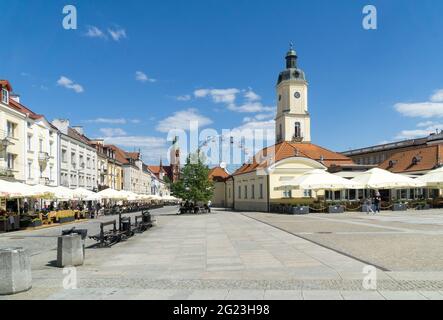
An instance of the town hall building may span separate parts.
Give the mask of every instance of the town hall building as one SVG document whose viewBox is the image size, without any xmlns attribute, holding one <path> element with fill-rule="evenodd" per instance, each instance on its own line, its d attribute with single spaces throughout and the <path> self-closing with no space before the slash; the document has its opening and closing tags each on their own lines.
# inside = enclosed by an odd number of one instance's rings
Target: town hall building
<svg viewBox="0 0 443 320">
<path fill-rule="evenodd" d="M 313 169 L 327 170 L 332 167 L 352 167 L 356 164 L 348 157 L 311 143 L 311 120 L 309 112 L 308 93 L 308 83 L 305 73 L 298 66 L 298 61 L 297 53 L 291 48 L 286 56 L 286 68 L 279 74 L 276 88 L 278 101 L 277 112 L 275 121 L 276 129 L 276 144 L 260 151 L 249 163 L 245 163 L 231 175 L 226 177 L 222 170 L 213 170 L 211 178 L 214 182 L 218 191 L 215 199 L 217 204 L 222 203 L 227 207 L 247 211 L 270 211 L 272 204 L 283 203 L 290 203 L 302 198 L 311 199 L 321 195 L 307 190 L 281 190 L 282 185 Z M 224 184 L 224 199 L 220 199 L 220 184 Z M 223 175 L 219 177 L 213 174 L 221 171 Z"/>
</svg>

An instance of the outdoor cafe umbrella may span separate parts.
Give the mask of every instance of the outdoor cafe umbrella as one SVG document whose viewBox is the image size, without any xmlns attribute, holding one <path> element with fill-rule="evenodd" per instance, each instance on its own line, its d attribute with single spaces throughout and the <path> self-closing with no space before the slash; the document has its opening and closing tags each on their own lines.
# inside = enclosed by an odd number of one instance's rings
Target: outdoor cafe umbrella
<svg viewBox="0 0 443 320">
<path fill-rule="evenodd" d="M 434 188 L 443 188 L 443 167 L 436 169 L 427 173 L 427 174 L 420 177 L 416 179 L 418 181 L 424 183 L 427 187 Z"/>
<path fill-rule="evenodd" d="M 57 187 L 52 187 L 52 192 L 57 200 L 66 201 L 74 200 L 75 197 L 74 194 L 73 190 L 70 189 L 65 187 L 59 186 Z"/>
<path fill-rule="evenodd" d="M 363 187 L 359 184 L 351 181 L 336 175 L 327 172 L 326 170 L 317 169 L 308 172 L 292 180 L 287 181 L 283 181 L 281 186 L 276 188 L 275 190 L 286 190 L 290 189 L 311 190 L 315 191 L 324 190 L 328 190 L 332 191 L 350 189 L 358 189 Z"/>
<path fill-rule="evenodd" d="M 83 200 L 87 199 L 89 197 L 93 197 L 96 193 L 91 191 L 84 188 L 78 188 L 73 191 L 74 197 L 78 199 Z"/>
<path fill-rule="evenodd" d="M 424 187 L 426 183 L 408 177 L 403 175 L 393 173 L 389 171 L 377 168 L 374 168 L 363 173 L 350 180 L 351 182 L 362 185 L 364 189 L 373 189 L 377 190 L 382 189 L 392 189 L 413 188 L 417 188 Z"/>
<path fill-rule="evenodd" d="M 97 195 L 101 197 L 102 199 L 113 200 L 123 200 L 126 198 L 125 195 L 118 191 L 110 188 L 104 190 L 99 192 Z"/>
</svg>

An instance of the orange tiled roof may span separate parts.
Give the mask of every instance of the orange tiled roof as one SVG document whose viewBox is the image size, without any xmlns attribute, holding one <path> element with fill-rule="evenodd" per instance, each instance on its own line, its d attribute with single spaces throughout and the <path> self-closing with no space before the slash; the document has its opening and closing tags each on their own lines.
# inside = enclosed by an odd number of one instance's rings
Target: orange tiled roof
<svg viewBox="0 0 443 320">
<path fill-rule="evenodd" d="M 230 176 L 223 168 L 219 167 L 214 167 L 216 168 L 211 169 L 209 173 L 209 180 L 223 180 L 229 177 Z"/>
<path fill-rule="evenodd" d="M 127 157 L 132 158 L 130 159 L 136 160 L 140 159 L 140 153 L 138 152 L 126 152 Z"/>
<path fill-rule="evenodd" d="M 31 119 L 36 120 L 40 119 L 44 116 L 35 113 L 31 110 L 25 106 L 12 99 L 9 100 L 9 105 L 13 108 L 20 112 L 24 114 L 28 114 Z"/>
<path fill-rule="evenodd" d="M 245 164 L 236 171 L 233 175 L 238 175 L 252 172 L 257 170 L 266 168 L 269 164 L 276 163 L 285 159 L 298 156 L 312 159 L 321 163 L 327 167 L 334 165 L 353 164 L 355 163 L 349 158 L 341 154 L 329 150 L 311 143 L 291 143 L 286 141 L 273 146 L 269 147 L 262 150 L 262 155 L 266 157 L 271 156 L 270 161 L 257 162 L 258 156 L 254 157 L 253 163 Z"/>
<path fill-rule="evenodd" d="M 122 164 L 128 164 L 129 162 L 127 158 L 126 152 L 123 150 L 114 145 L 106 145 L 106 147 L 111 148 L 115 153 L 115 159 Z"/>
<path fill-rule="evenodd" d="M 0 87 L 6 87 L 8 91 L 12 91 L 12 87 L 9 81 L 7 80 L 0 80 Z"/>
<path fill-rule="evenodd" d="M 393 155 L 378 167 L 395 173 L 402 173 L 422 171 L 428 171 L 433 169 L 439 166 L 443 160 L 443 145 L 439 144 L 440 145 L 427 146 L 415 149 L 397 153 Z"/>
</svg>

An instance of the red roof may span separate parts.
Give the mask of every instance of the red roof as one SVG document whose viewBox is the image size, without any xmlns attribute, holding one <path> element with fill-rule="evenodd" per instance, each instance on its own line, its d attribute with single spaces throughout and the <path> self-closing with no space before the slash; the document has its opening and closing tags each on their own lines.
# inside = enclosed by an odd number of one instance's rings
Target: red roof
<svg viewBox="0 0 443 320">
<path fill-rule="evenodd" d="M 6 87 L 9 92 L 13 91 L 12 90 L 12 87 L 9 81 L 7 80 L 0 80 L 0 87 Z"/>
<path fill-rule="evenodd" d="M 354 164 L 353 160 L 343 155 L 310 143 L 291 143 L 286 141 L 264 149 L 254 157 L 253 162 L 248 164 L 245 164 L 236 171 L 233 175 L 238 175 L 252 172 L 257 170 L 266 168 L 269 164 L 273 164 L 285 159 L 293 157 L 302 157 L 311 159 L 322 163 L 324 166 L 329 167 L 333 165 Z M 256 162 L 260 155 L 267 157 L 268 156 L 272 157 L 268 161 Z"/>
<path fill-rule="evenodd" d="M 396 173 L 418 172 L 425 171 L 429 171 L 434 169 L 441 165 L 443 160 L 443 145 L 441 144 L 436 145 L 428 146 L 406 151 L 397 153 L 393 155 L 379 166 L 379 168 L 387 170 Z"/>
<path fill-rule="evenodd" d="M 26 115 L 29 115 L 30 118 L 34 120 L 37 120 L 43 118 L 43 115 L 40 115 L 35 113 L 31 110 L 25 106 L 12 99 L 9 100 L 9 105 L 14 109 Z"/>
<path fill-rule="evenodd" d="M 222 181 L 226 179 L 230 176 L 228 172 L 224 169 L 220 167 L 216 167 L 212 169 L 211 169 L 209 173 L 209 180 L 216 181 Z"/>
</svg>

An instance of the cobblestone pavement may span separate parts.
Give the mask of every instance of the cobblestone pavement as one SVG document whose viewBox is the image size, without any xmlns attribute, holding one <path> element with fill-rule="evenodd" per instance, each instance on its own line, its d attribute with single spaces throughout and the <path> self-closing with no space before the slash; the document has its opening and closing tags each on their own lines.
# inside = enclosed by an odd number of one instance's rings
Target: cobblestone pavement
<svg viewBox="0 0 443 320">
<path fill-rule="evenodd" d="M 426 225 L 419 216 L 410 215 L 412 223 L 406 223 L 398 217 L 386 214 L 382 217 L 365 217 L 355 214 L 339 216 L 314 215 L 301 217 L 248 213 L 217 212 L 207 215 L 175 216 L 176 207 L 155 211 L 157 225 L 149 231 L 108 249 L 87 249 L 85 266 L 77 268 L 78 285 L 76 290 L 65 290 L 62 286 L 64 277 L 63 270 L 52 267 L 50 262 L 56 258 L 56 237 L 61 230 L 49 229 L 0 236 L 0 246 L 26 246 L 32 251 L 33 289 L 28 292 L 0 299 L 193 299 L 258 299 L 288 299 L 292 300 L 313 299 L 443 299 L 443 273 L 438 269 L 428 271 L 400 270 L 384 270 L 386 265 L 377 270 L 377 290 L 367 290 L 363 289 L 364 268 L 373 263 L 370 256 L 355 257 L 337 247 L 333 239 L 325 245 L 303 238 L 316 231 L 337 233 L 383 235 L 387 232 L 412 232 L 414 223 Z M 425 216 L 434 221 L 431 226 L 442 224 L 437 211 Z M 97 228 L 97 221 L 82 223 L 80 227 Z M 406 225 L 390 225 L 386 231 L 377 223 L 399 223 Z M 294 227 L 293 221 L 300 221 L 300 230 L 283 230 Z M 383 246 L 401 246 L 387 241 Z M 363 251 L 366 242 L 359 242 Z M 427 229 L 421 232 L 441 232 Z"/>
<path fill-rule="evenodd" d="M 431 211 L 388 212 L 384 212 L 380 215 L 368 215 L 361 213 L 349 213 L 342 215 L 313 214 L 305 216 L 277 215 L 261 213 L 246 213 L 247 216 L 269 224 L 295 235 L 369 263 L 386 270 L 398 272 L 414 271 L 421 272 L 425 271 L 430 273 L 443 272 L 443 210 L 429 210 Z"/>
</svg>

